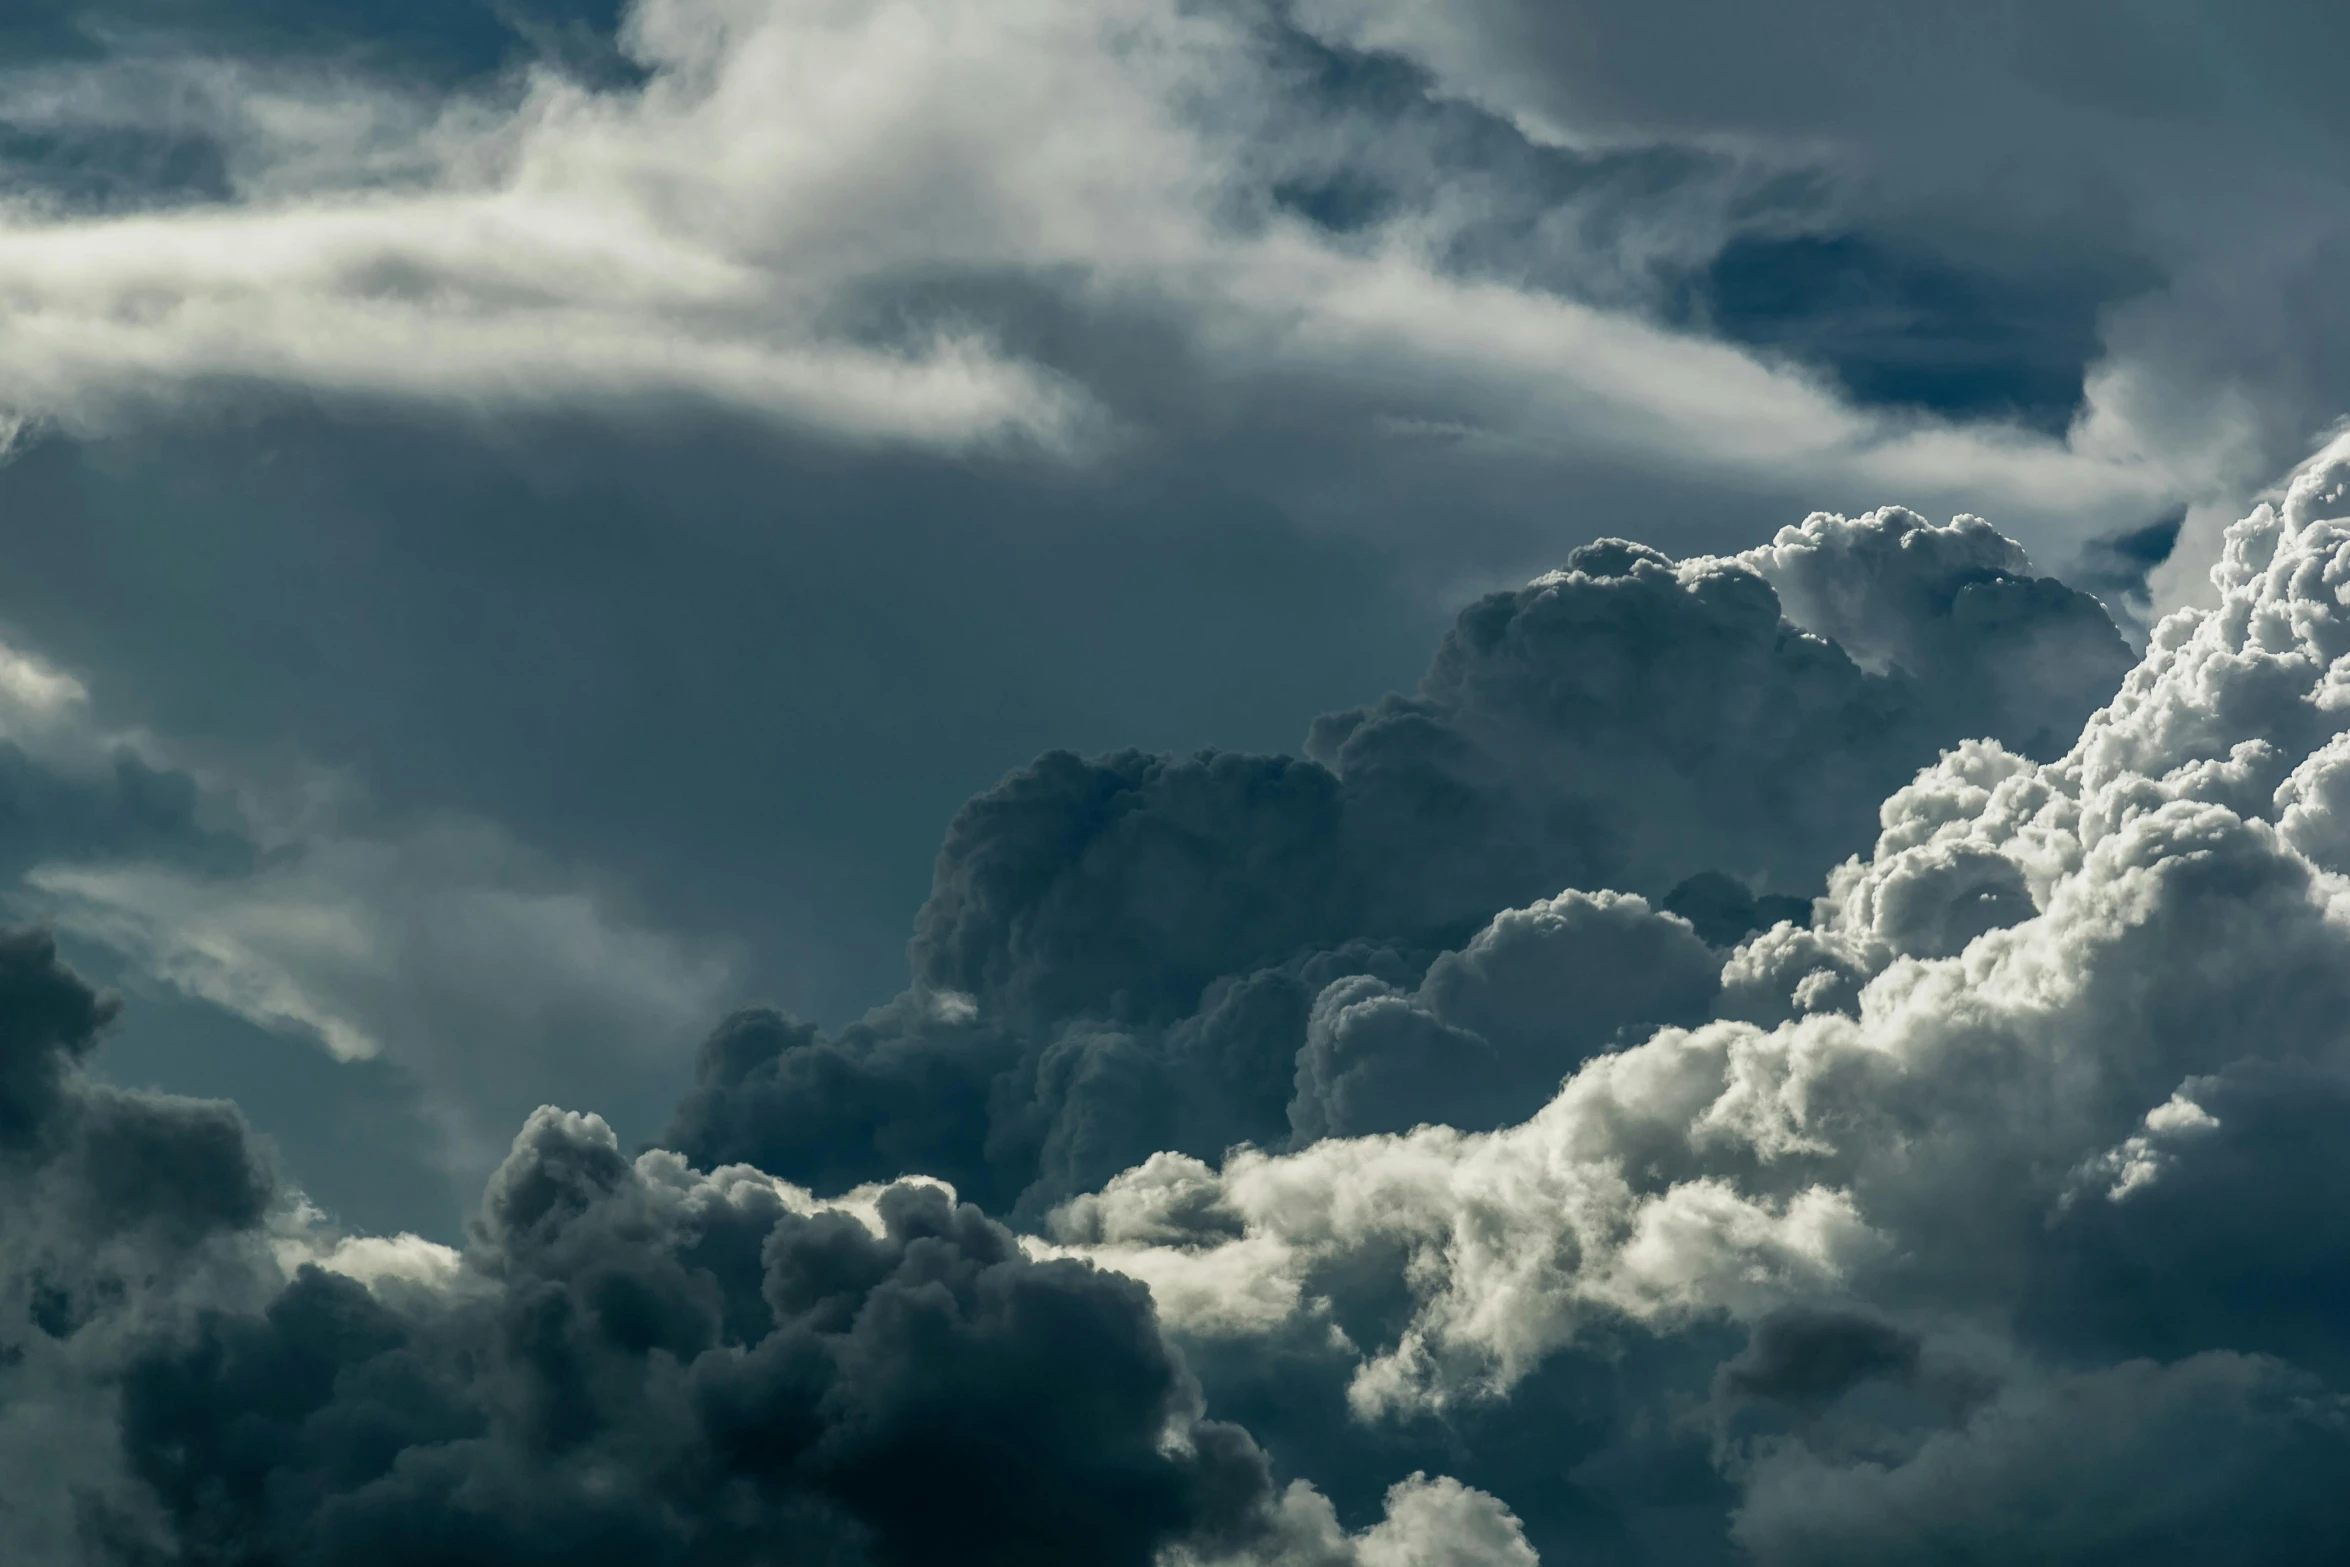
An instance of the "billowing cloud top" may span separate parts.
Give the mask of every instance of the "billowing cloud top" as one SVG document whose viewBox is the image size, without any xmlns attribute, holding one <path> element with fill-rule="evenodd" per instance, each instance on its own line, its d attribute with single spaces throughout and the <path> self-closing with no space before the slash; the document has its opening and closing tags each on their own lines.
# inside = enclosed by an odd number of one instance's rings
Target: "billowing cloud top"
<svg viewBox="0 0 2350 1567">
<path fill-rule="evenodd" d="M 1561 571 L 1472 605 L 1444 641 L 1418 694 L 1315 721 L 1306 757 L 1046 756 L 967 805 L 951 827 L 910 950 L 915 990 L 834 1040 L 756 1015 L 736 1019 L 713 1040 L 669 1137 L 698 1161 L 750 1160 L 829 1189 L 919 1168 L 992 1205 L 1048 1202 L 1168 1147 L 1204 1156 L 1338 1128 L 1402 1130 L 1416 1116 L 1486 1127 L 1531 1111 L 1569 1067 L 1628 1027 L 1706 1017 L 1719 965 L 1677 908 L 1729 945 L 1762 919 L 1753 900 L 1798 911 L 1826 868 L 1873 836 L 1880 801 L 1955 736 L 1989 733 L 2021 747 L 2061 750 L 2130 661 L 2095 602 L 2031 571 L 2016 547 L 1973 518 L 1938 527 L 1896 507 L 1855 520 L 1817 515 L 1750 556 L 1675 561 L 1623 540 L 1586 546 Z M 1485 1022 L 1546 995 L 1556 1011 L 1540 1028 Z M 1496 911 L 1564 888 L 1582 891 L 1478 929 Z M 1400 1029 L 1422 1027 L 1425 1068 L 1407 1073 Z M 1407 1025 L 1396 987 L 1415 985 L 1429 1006 Z M 1456 1059 L 1461 1027 L 1481 1030 L 1469 1060 Z"/>
</svg>

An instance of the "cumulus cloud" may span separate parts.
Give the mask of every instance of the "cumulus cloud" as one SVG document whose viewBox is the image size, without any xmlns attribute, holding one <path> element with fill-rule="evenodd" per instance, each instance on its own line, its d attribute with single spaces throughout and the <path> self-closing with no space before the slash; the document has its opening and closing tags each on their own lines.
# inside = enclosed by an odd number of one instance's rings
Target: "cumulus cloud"
<svg viewBox="0 0 2350 1567">
<path fill-rule="evenodd" d="M 1554 1358 L 1608 1354 L 1625 1333 L 1696 1343 L 1713 1323 L 1745 1324 L 1751 1343 L 1710 1375 L 1724 1471 L 1742 1488 L 1734 1536 L 1764 1561 L 1877 1560 L 1940 1548 L 1989 1557 L 2027 1549 L 2054 1559 L 2313 1559 L 2337 1523 L 2344 1353 L 2310 1305 L 2338 1288 L 2340 1155 L 2327 1134 L 2344 1091 L 2344 903 L 2322 805 L 2337 769 L 2350 442 L 2336 442 L 2230 533 L 2215 608 L 2166 618 L 2143 661 L 2063 756 L 2039 763 L 1988 741 L 1957 747 L 1885 802 L 1876 847 L 1837 869 L 1810 929 L 1783 924 L 1751 938 L 1724 964 L 1724 1018 L 1595 1057 L 1526 1123 L 1480 1134 L 1440 1126 L 1205 1162 L 1165 1153 L 1052 1215 L 1058 1245 L 1147 1279 L 1168 1319 L 1191 1335 L 1274 1342 L 1316 1323 L 1346 1349 L 1354 1410 L 1369 1421 L 1508 1398 Z M 2225 1430 L 2244 1464 L 2207 1465 L 2201 1431 Z"/>
<path fill-rule="evenodd" d="M 488 1187 L 462 1253 L 414 1240 L 336 1237 L 278 1183 L 230 1107 L 98 1088 L 79 1072 L 112 1010 L 34 936 L 0 940 L 0 1311 L 0 1516 L 14 1559 L 48 1561 L 378 1560 L 688 1562 L 761 1560 L 1196 1562 L 1522 1567 L 1533 1559 L 1509 1511 L 1458 1482 L 1415 1475 L 1393 1489 L 1383 1520 L 1352 1534 L 1304 1482 L 1276 1491 L 1265 1457 L 1243 1430 L 1211 1419 L 1140 1284 L 1077 1262 L 1030 1260 L 1012 1235 L 932 1182 L 869 1188 L 829 1204 L 744 1166 L 701 1174 L 670 1153 L 627 1160 L 601 1119 L 544 1108 L 527 1122 Z"/>
<path fill-rule="evenodd" d="M 1574 1066 L 1627 1031 L 1704 1021 L 1717 1001 L 1719 959 L 1706 948 L 1802 912 L 1831 864 L 1870 841 L 1882 799 L 1945 746 L 1979 733 L 2053 756 L 2120 680 L 2129 652 L 2094 601 L 2033 573 L 2021 550 L 1972 517 L 1939 526 L 1896 507 L 1855 519 L 1818 514 L 1748 556 L 1672 561 L 1646 546 L 1610 540 L 1577 551 L 1566 568 L 1471 606 L 1442 644 L 1418 693 L 1315 721 L 1305 757 L 1048 754 L 969 803 L 952 824 L 910 946 L 910 992 L 832 1039 L 777 1017 L 739 1019 L 713 1039 L 666 1139 L 702 1162 L 751 1161 L 828 1190 L 925 1169 L 996 1208 L 1032 1212 L 1163 1149 L 1211 1159 L 1241 1142 L 1268 1147 L 1431 1120 L 1482 1131 L 1530 1113 Z"/>
<path fill-rule="evenodd" d="M 256 1298 L 249 1276 L 269 1255 L 258 1237 L 277 1202 L 275 1175 L 249 1142 L 233 1106 L 107 1089 L 86 1080 L 81 1068 L 115 1009 L 58 962 L 52 942 L 36 933 L 0 937 L 0 1191 L 0 1385 L 0 1538 L 14 1560 L 73 1560 L 79 1512 L 128 1505 L 135 1486 L 123 1470 L 114 1425 L 87 1372 L 171 1309 L 207 1302 L 246 1304 Z"/>
<path fill-rule="evenodd" d="M 984 1559 L 1516 1567 L 1551 1559 L 1863 1562 L 1945 1549 L 1967 1558 L 2321 1560 L 2339 1528 L 2346 1443 L 2339 1109 L 2350 1100 L 2339 793 L 2350 443 L 2339 442 L 2232 531 L 2213 609 L 2177 613 L 2068 746 L 2051 745 L 2043 686 L 1970 678 L 1963 692 L 2011 736 L 1950 743 L 1879 804 L 1873 841 L 1829 871 L 1811 916 L 1714 942 L 1634 889 L 1572 889 L 1493 914 L 1443 946 L 1348 934 L 1257 950 L 1323 904 L 1252 901 L 1195 873 L 1250 864 L 1249 835 L 1309 804 L 1345 825 L 1349 771 L 1279 759 L 1113 760 L 1113 778 L 1193 769 L 1108 855 L 1086 852 L 1122 814 L 1069 758 L 1050 789 L 998 791 L 965 818 L 941 865 L 960 902 L 913 946 L 938 972 L 836 1038 L 769 1013 L 740 1014 L 709 1039 L 678 1142 L 760 1141 L 828 1190 L 696 1148 L 628 1155 L 599 1118 L 542 1108 L 494 1174 L 462 1248 L 337 1233 L 282 1182 L 229 1108 L 97 1087 L 81 1070 L 111 1012 L 38 938 L 14 938 L 0 970 L 0 1175 L 16 1192 L 0 1237 L 8 1484 L 32 1488 L 9 1522 L 32 1550 L 213 1558 L 756 1560 L 778 1542 L 847 1562 Z M 1799 672 L 1932 707 L 1930 680 L 2082 643 L 2075 600 L 2010 592 L 2022 564 L 1983 531 L 1887 515 L 1813 521 L 1770 546 L 1793 607 L 1869 655 L 1782 620 L 1762 567 L 1604 546 L 1575 569 L 1472 610 L 1437 667 L 1476 670 L 1477 628 L 1577 594 L 1637 612 L 1666 592 L 1769 608 Z M 1337 721 L 1513 732 L 1455 692 L 1551 690 L 1520 657 L 1502 680 L 1463 678 Z M 1162 1140 L 1238 1083 L 1278 1136 L 1199 1153 Z M 1073 862 L 1095 907 L 1157 913 L 1165 964 L 1097 916 L 1022 923 Z M 1625 647 L 1575 636 L 1562 672 L 1611 671 L 1603 690 L 1653 692 Z M 971 1162 L 1026 1232 L 985 1216 L 919 1163 Z M 1150 1156 L 1084 1190 L 1087 1169 L 1157 1141 Z M 1679 898 L 1721 919 L 1738 902 L 1709 882 Z"/>
</svg>

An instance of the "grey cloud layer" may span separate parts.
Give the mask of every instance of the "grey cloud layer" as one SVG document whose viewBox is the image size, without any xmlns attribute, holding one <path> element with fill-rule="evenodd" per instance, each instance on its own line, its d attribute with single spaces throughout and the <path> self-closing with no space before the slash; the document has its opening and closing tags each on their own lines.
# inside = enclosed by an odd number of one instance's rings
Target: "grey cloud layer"
<svg viewBox="0 0 2350 1567">
<path fill-rule="evenodd" d="M 2328 1561 L 2350 1497 L 2350 448 L 2338 445 L 2227 535 L 2239 498 L 2350 400 L 2333 13 L 2270 3 L 1906 12 L 1383 0 L 51 1 L 0 16 L 0 451 L 10 640 L 57 655 L 154 734 L 114 731 L 48 666 L 0 649 L 0 886 L 134 993 L 119 1009 L 35 936 L 0 937 L 0 1559 L 77 1567 L 579 1561 L 1150 1562 L 1156 1567 Z M 468 1191 L 489 1185 L 460 1247 L 349 1232 L 230 1106 L 108 1085 L 101 1037 L 176 1018 L 239 1022 L 410 1081 Z M 2054 566 L 2083 563 L 2151 648 L 1968 520 L 1827 516 L 1720 557 L 1675 558 L 1607 540 L 1471 607 L 1411 692 L 1317 723 L 1301 757 L 1183 750 L 1345 703 L 1412 592 L 1451 601 L 1627 529 L 1682 556 L 1759 537 L 1754 519 L 1896 495 L 1984 508 Z M 736 978 L 832 1017 L 885 992 L 835 934 L 920 896 L 921 866 L 862 892 L 870 862 L 782 848 L 955 819 L 900 996 L 846 1028 L 744 1012 L 708 1039 L 662 1141 L 632 1158 Z M 282 790 L 256 757 L 311 746 L 366 787 L 304 775 Z M 1916 354 L 1938 392 L 1869 381 L 1869 351 Z"/>
<path fill-rule="evenodd" d="M 1995 501 L 2053 539 L 2144 522 L 2144 513 L 2236 482 L 2202 453 L 2143 439 L 2118 415 L 2064 438 L 1855 408 L 1815 374 L 1658 321 L 1653 272 L 1714 251 L 1787 172 L 1680 146 L 1576 161 L 1418 91 L 1338 90 L 1339 79 L 1417 69 L 1330 53 L 1277 8 L 930 4 L 845 12 L 700 0 L 642 0 L 617 33 L 636 72 L 619 81 L 545 66 L 451 90 L 337 72 L 218 39 L 214 55 L 132 54 L 0 79 L 0 113 L 51 139 L 117 134 L 213 147 L 211 186 L 168 211 L 20 213 L 0 228 L 0 273 L 28 304 L 7 322 L 11 413 L 77 430 L 115 428 L 249 382 L 355 399 L 507 408 L 716 404 L 848 441 L 1021 451 L 1097 468 L 1227 427 L 1236 403 L 1277 405 L 1311 385 L 1307 422 L 1442 448 L 1464 438 L 1506 463 L 1702 462 L 1750 487 L 1834 469 L 1840 487 Z M 1089 345 L 1152 342 L 1152 375 Z M 1344 211 L 1355 187 L 1376 193 L 1357 220 Z"/>
<path fill-rule="evenodd" d="M 655 1055 L 701 1028 L 725 979 L 721 956 L 616 918 L 597 889 L 479 821 L 383 822 L 346 781 L 182 764 L 156 736 L 112 728 L 81 682 L 0 643 L 0 896 L 14 919 L 40 918 L 70 941 L 117 956 L 135 975 L 256 1028 L 310 1043 L 341 1061 L 387 1059 L 420 1088 L 435 1145 L 418 1155 L 452 1170 L 467 1193 L 500 1157 L 513 1119 L 548 1097 L 558 1067 L 575 1083 L 600 1076 L 614 1097 L 676 1089 Z"/>
</svg>

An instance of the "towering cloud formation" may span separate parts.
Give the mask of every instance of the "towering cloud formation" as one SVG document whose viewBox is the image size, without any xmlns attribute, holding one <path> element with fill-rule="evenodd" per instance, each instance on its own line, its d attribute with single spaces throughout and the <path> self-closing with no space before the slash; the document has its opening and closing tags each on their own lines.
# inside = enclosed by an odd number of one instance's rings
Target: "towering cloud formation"
<svg viewBox="0 0 2350 1567">
<path fill-rule="evenodd" d="M 2350 1345 L 2322 1305 L 2350 1285 L 2350 1244 L 2332 1200 L 2349 1171 L 2336 1133 L 2350 1093 L 2350 930 L 2337 814 L 2350 623 L 2350 441 L 2342 441 L 2230 534 L 2217 608 L 2164 621 L 2146 658 L 2063 758 L 2042 764 L 1987 740 L 1958 747 L 1886 802 L 1875 850 L 1837 870 L 1811 930 L 1783 924 L 1743 945 L 1724 967 L 1723 1019 L 1593 1059 L 1527 1123 L 1480 1135 L 1441 1126 L 1206 1163 L 1165 1154 L 1057 1211 L 1053 1228 L 1079 1252 L 1150 1280 L 1163 1311 L 1193 1334 L 1282 1339 L 1302 1323 L 1343 1329 L 1351 1406 L 1369 1422 L 1508 1399 L 1557 1360 L 1612 1355 L 1623 1337 L 1687 1344 L 1725 1320 L 1750 1328 L 1745 1352 L 1684 1386 L 1710 1410 L 1717 1463 L 1740 1487 L 1732 1535 L 1766 1563 L 1955 1558 L 2316 1560 L 2350 1519 Z"/>
<path fill-rule="evenodd" d="M 2095 602 L 2031 571 L 2018 547 L 1971 517 L 1939 527 L 1896 507 L 1854 520 L 1819 514 L 1748 556 L 1673 561 L 1641 545 L 1608 540 L 1577 551 L 1565 569 L 1465 610 L 1416 694 L 1315 721 L 1306 759 L 1225 754 L 1042 758 L 968 804 L 950 829 L 911 947 L 913 990 L 833 1041 L 769 1016 L 737 1018 L 713 1043 L 667 1140 L 704 1163 L 743 1159 L 828 1190 L 924 1169 L 998 1209 L 1053 1201 L 1164 1148 L 1211 1158 L 1240 1141 L 1270 1146 L 1335 1130 L 1401 1129 L 1430 1116 L 1484 1128 L 1532 1112 L 1566 1072 L 1628 1025 L 1701 1021 L 1713 998 L 1715 965 L 1669 909 L 1686 908 L 1721 943 L 1746 934 L 1756 891 L 1807 900 L 1833 863 L 1869 842 L 1880 801 L 1947 744 L 1980 733 L 2046 756 L 2060 752 L 2130 663 L 2124 644 Z M 1546 999 L 1544 1022 L 1479 1032 L 1467 1068 L 1438 1064 L 1502 1008 L 1484 992 L 1513 986 Z M 1494 913 L 1564 888 L 1631 892 L 1633 899 L 1566 900 L 1477 932 Z M 1388 1004 L 1427 974 L 1423 1008 Z"/>
<path fill-rule="evenodd" d="M 2050 650 L 2106 648 L 2083 610 L 1973 525 L 1818 518 L 1742 561 L 1666 562 L 1627 544 L 1469 612 L 1422 694 L 1322 725 L 1329 762 L 1049 758 L 972 805 L 950 838 L 907 995 L 836 1039 L 766 1013 L 733 1018 L 711 1038 L 673 1150 L 627 1157 L 599 1119 L 544 1109 L 522 1129 L 462 1250 L 331 1234 L 269 1170 L 230 1109 L 97 1088 L 79 1074 L 109 1009 L 30 937 L 0 955 L 0 1512 L 16 1559 L 115 1562 L 1152 1562 L 1164 1567 L 1602 1562 L 2326 1561 L 2350 1521 L 2350 1352 L 2333 1305 L 2350 1286 L 2339 1120 L 2350 1105 L 2350 439 L 2232 532 L 2215 609 L 2180 613 L 2059 755 Z M 1886 766 L 1941 713 L 1982 721 L 1894 788 L 1804 921 L 1750 926 L 1807 830 L 1830 856 L 1836 811 L 1774 795 L 1766 768 L 1835 783 L 1786 736 L 1835 736 L 1852 771 Z M 1519 873 L 1502 852 L 1438 867 L 1381 792 L 1434 757 L 1463 785 L 1425 824 L 1446 845 L 1515 844 L 1536 876 L 1604 841 L 1627 886 L 1551 889 L 1464 919 L 1464 900 Z M 1626 716 L 1667 688 L 1731 715 L 1724 685 L 1779 713 L 1696 747 L 1671 713 L 1644 732 Z M 1645 794 L 1704 816 L 1616 841 L 1576 828 Z M 1642 640 L 1647 614 L 1667 614 L 1716 664 Z M 1566 768 L 1586 734 L 1616 736 L 1621 767 Z"/>
</svg>

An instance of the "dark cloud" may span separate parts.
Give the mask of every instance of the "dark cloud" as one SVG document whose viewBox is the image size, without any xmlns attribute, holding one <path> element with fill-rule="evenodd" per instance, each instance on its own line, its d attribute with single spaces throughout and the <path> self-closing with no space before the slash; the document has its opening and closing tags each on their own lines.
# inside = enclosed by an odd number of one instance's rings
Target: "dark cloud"
<svg viewBox="0 0 2350 1567">
<path fill-rule="evenodd" d="M 260 857 L 257 848 L 240 832 L 205 822 L 198 782 L 185 771 L 157 766 L 125 746 L 83 765 L 58 763 L 36 756 L 15 741 L 0 739 L 0 879 L 11 881 L 44 861 L 173 863 L 200 872 L 225 874 L 251 869 Z"/>
<path fill-rule="evenodd" d="M 1048 754 L 969 802 L 951 824 L 909 951 L 913 991 L 835 1038 L 772 1018 L 739 1020 L 714 1040 L 665 1140 L 703 1163 L 742 1159 L 829 1190 L 925 1169 L 999 1210 L 1050 1203 L 1164 1148 L 1199 1155 L 1433 1120 L 1482 1128 L 1531 1112 L 1567 1072 L 1622 1031 L 1704 1019 L 1719 964 L 1690 926 L 1641 901 L 1569 900 L 1488 919 L 1566 888 L 1614 888 L 1690 903 L 1716 943 L 1795 914 L 1831 864 L 1870 841 L 1882 797 L 1958 737 L 1982 733 L 2053 755 L 2118 682 L 2128 651 L 2093 600 L 2035 576 L 2017 546 L 1971 518 L 1939 528 L 1897 508 L 1856 521 L 1819 516 L 1744 557 L 1675 563 L 1648 547 L 1610 540 L 1576 552 L 1566 569 L 1470 607 L 1444 641 L 1418 694 L 1316 720 L 1305 758 L 1253 755 Z M 2007 915 L 1989 883 L 1939 915 L 1955 940 Z"/>
<path fill-rule="evenodd" d="M 88 1081 L 82 1065 L 114 1018 L 116 1007 L 59 962 L 53 940 L 41 932 L 12 932 L 0 937 L 0 1151 L 11 1165 L 8 1175 L 32 1183 L 60 1171 L 69 1185 L 70 1219 L 87 1235 L 103 1238 L 129 1229 L 149 1229 L 176 1248 L 220 1229 L 248 1229 L 260 1221 L 272 1191 L 266 1163 L 248 1144 L 241 1119 L 230 1105 L 115 1089 Z M 50 1234 L 45 1243 L 72 1246 L 73 1236 Z"/>
<path fill-rule="evenodd" d="M 1438 956 L 1413 995 L 1370 975 L 1330 985 L 1317 999 L 1297 1061 L 1297 1091 L 1288 1111 L 1296 1142 L 1434 1123 L 1477 1131 L 1508 1123 L 1548 1100 L 1571 1069 L 1619 1040 L 1642 1038 L 1659 1026 L 1696 1024 L 1706 1018 L 1717 993 L 1720 956 L 1677 918 L 1659 915 L 1638 897 L 1573 893 L 1500 915 L 1463 948 Z"/>
<path fill-rule="evenodd" d="M 468 1257 L 483 1298 L 415 1313 L 385 1305 L 351 1280 L 307 1269 L 258 1317 L 205 1317 L 185 1341 L 156 1346 L 125 1373 L 125 1444 L 197 1560 L 270 1553 L 336 1562 L 401 1559 L 423 1550 L 444 1561 L 743 1561 L 783 1548 L 794 1559 L 920 1563 L 954 1554 L 975 1561 L 1149 1562 L 1157 1545 L 1200 1530 L 1245 1534 L 1269 1500 L 1264 1461 L 1238 1429 L 1200 1422 L 1190 1379 L 1160 1337 L 1141 1287 L 1077 1263 L 1029 1263 L 1002 1229 L 930 1188 L 895 1188 L 878 1197 L 879 1235 L 850 1214 L 790 1212 L 764 1185 L 647 1187 L 597 1123 L 548 1113 L 534 1120 L 491 1185 Z"/>
<path fill-rule="evenodd" d="M 1827 1468 L 1793 1447 L 1760 1460 L 1734 1529 L 1756 1562 L 1817 1567 L 1929 1556 L 1954 1561 L 2037 1559 L 2055 1562 L 2322 1562 L 2333 1555 L 2350 1510 L 2339 1483 L 2350 1455 L 2335 1396 L 2284 1366 L 2252 1357 L 2216 1353 L 2166 1366 L 2140 1360 L 2013 1392 L 1958 1429 L 1930 1436 L 1902 1461 Z"/>
<path fill-rule="evenodd" d="M 1722 1365 L 1715 1382 L 1719 1391 L 1733 1398 L 1781 1403 L 1799 1409 L 1816 1409 L 1872 1378 L 1906 1380 L 1916 1375 L 1920 1360 L 1920 1337 L 1867 1314 L 1798 1307 L 1772 1314 L 1757 1325 L 1747 1350 Z"/>
<path fill-rule="evenodd" d="M 42 933 L 0 935 L 0 1548 L 14 1561 L 72 1561 L 85 1525 L 103 1534 L 127 1496 L 106 1371 L 126 1343 L 153 1329 L 180 1300 L 245 1298 L 260 1229 L 279 1197 L 274 1171 L 231 1105 L 124 1091 L 89 1081 L 82 1068 L 117 1010 L 58 961 L 53 942 Z"/>
<path fill-rule="evenodd" d="M 99 1029 L 112 1018 L 112 1008 L 56 963 L 53 943 L 37 934 L 13 934 L 0 941 L 0 992 L 7 1004 L 0 1008 L 0 1028 L 7 1043 L 0 1050 L 0 1141 L 16 1153 L 37 1148 L 54 1129 L 63 1104 L 68 1073 L 95 1044 Z"/>
<path fill-rule="evenodd" d="M 1354 1559 L 1335 1523 L 1317 1534 L 1310 1492 L 1277 1493 L 1265 1455 L 1242 1429 L 1206 1418 L 1196 1382 L 1159 1330 L 1144 1286 L 1077 1260 L 1031 1260 L 1011 1233 L 933 1184 L 892 1185 L 843 1211 L 743 1167 L 705 1177 L 664 1153 L 630 1163 L 602 1121 L 548 1109 L 531 1118 L 487 1189 L 461 1258 L 406 1238 L 356 1256 L 289 1206 L 230 1107 L 99 1087 L 79 1069 L 112 1011 L 34 935 L 0 940 L 0 1084 L 6 1085 L 8 1210 L 0 1239 L 0 1406 L 37 1421 L 43 1396 L 70 1395 L 91 1431 L 63 1430 L 40 1461 L 0 1415 L 0 1485 L 17 1559 L 133 1563 L 599 1562 L 1150 1563 L 1175 1546 L 1209 1561 Z M 1515 1538 L 1504 1513 L 1452 1486 L 1446 1516 Z"/>
</svg>

